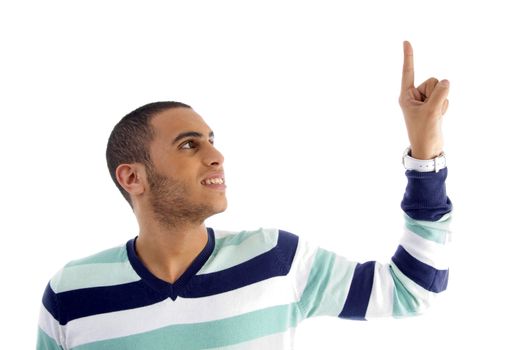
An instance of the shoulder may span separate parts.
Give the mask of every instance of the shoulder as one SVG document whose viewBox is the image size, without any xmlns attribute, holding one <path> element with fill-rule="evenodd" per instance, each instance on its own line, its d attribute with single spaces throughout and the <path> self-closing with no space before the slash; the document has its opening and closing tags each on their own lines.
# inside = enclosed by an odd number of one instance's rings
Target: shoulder
<svg viewBox="0 0 526 350">
<path fill-rule="evenodd" d="M 298 240 L 298 236 L 289 232 L 275 228 L 264 228 L 262 227 L 258 229 L 238 231 L 214 230 L 215 242 L 214 250 L 210 258 L 200 271 L 199 274 L 217 272 L 228 268 L 246 263 L 256 258 L 261 259 L 269 258 L 273 261 L 277 261 L 284 265 L 290 265 L 290 261 L 296 250 Z"/>
<path fill-rule="evenodd" d="M 291 240 L 297 240 L 298 237 L 294 234 L 277 228 L 266 228 L 260 227 L 260 228 L 253 230 L 232 231 L 222 230 L 215 230 L 216 249 L 218 250 L 227 247 L 236 247 L 239 249 L 251 249 L 257 246 L 261 251 L 266 251 L 276 247 L 279 247 Z"/>
<path fill-rule="evenodd" d="M 78 289 L 96 287 L 117 284 L 132 280 L 138 280 L 139 276 L 134 271 L 129 262 L 125 244 L 116 247 L 110 248 L 82 258 L 70 261 L 51 278 L 49 285 L 51 289 L 54 293 L 60 293 Z"/>
<path fill-rule="evenodd" d="M 127 260 L 126 245 L 122 245 L 113 247 L 90 255 L 79 259 L 73 260 L 67 263 L 65 267 L 79 266 L 84 265 L 95 264 L 108 263 L 121 262 Z"/>
<path fill-rule="evenodd" d="M 233 231 L 231 230 L 214 230 L 215 234 L 216 242 L 229 244 L 229 245 L 242 243 L 248 241 L 253 241 L 266 242 L 271 243 L 275 241 L 278 235 L 279 230 L 275 228 L 267 228 L 259 227 L 261 228 L 250 230 Z"/>
</svg>

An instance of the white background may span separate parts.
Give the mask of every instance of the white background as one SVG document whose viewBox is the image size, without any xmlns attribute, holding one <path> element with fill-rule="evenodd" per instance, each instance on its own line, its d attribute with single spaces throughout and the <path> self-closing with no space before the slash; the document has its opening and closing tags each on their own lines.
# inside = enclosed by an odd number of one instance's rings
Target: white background
<svg viewBox="0 0 526 350">
<path fill-rule="evenodd" d="M 491 348 L 516 348 L 524 344 L 524 269 L 526 194 L 524 182 L 525 118 L 525 73 L 524 14 L 517 2 L 389 1 L 268 1 L 237 1 L 141 2 L 133 1 L 19 1 L 0 5 L 0 94 L 1 276 L 2 348 L 34 349 L 40 299 L 48 279 L 68 261 L 123 243 L 138 233 L 134 215 L 110 179 L 105 162 L 105 147 L 110 131 L 122 116 L 145 103 L 162 100 L 182 101 L 193 106 L 216 132 L 216 144 L 225 156 L 229 210 L 206 221 L 208 226 L 232 230 L 279 226 L 356 261 L 390 260 L 402 232 L 401 200 L 407 182 L 400 159 L 408 140 L 398 100 L 402 63 L 402 41 L 413 43 L 417 85 L 431 76 L 450 79 L 449 107 L 443 125 L 449 172 L 446 189 L 454 205 L 454 247 L 449 288 L 427 315 L 411 319 L 357 322 L 325 317 L 306 320 L 297 330 L 297 349 L 392 348 L 396 349 Z"/>
</svg>

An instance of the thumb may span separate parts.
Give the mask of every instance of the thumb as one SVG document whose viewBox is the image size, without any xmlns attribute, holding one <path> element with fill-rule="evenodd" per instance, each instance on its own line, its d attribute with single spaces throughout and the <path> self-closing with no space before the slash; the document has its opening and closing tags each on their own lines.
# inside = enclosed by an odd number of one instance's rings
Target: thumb
<svg viewBox="0 0 526 350">
<path fill-rule="evenodd" d="M 444 102 L 447 98 L 449 90 L 449 82 L 446 78 L 437 84 L 428 100 L 429 104 L 436 107 L 442 111 L 442 107 L 444 104 Z"/>
</svg>

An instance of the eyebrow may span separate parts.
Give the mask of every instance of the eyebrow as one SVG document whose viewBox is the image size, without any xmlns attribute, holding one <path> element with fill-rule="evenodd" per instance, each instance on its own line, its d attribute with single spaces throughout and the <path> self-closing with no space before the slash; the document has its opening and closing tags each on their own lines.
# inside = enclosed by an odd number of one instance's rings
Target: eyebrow
<svg viewBox="0 0 526 350">
<path fill-rule="evenodd" d="M 172 142 L 172 145 L 185 138 L 190 137 L 195 137 L 202 138 L 203 136 L 203 134 L 195 131 L 190 131 L 186 132 L 183 132 L 181 133 L 177 136 L 175 138 Z M 209 138 L 213 138 L 214 137 L 214 133 L 212 130 L 209 134 Z"/>
</svg>

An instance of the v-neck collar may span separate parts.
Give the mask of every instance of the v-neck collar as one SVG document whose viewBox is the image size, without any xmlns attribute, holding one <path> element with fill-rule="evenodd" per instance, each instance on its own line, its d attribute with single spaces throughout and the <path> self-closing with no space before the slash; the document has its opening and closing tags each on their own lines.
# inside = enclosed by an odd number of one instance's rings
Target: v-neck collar
<svg viewBox="0 0 526 350">
<path fill-rule="evenodd" d="M 215 242 L 215 238 L 213 229 L 207 227 L 208 239 L 207 243 L 197 257 L 195 258 L 187 269 L 173 284 L 160 279 L 151 273 L 140 260 L 136 252 L 136 241 L 137 237 L 129 240 L 126 245 L 128 258 L 135 272 L 140 276 L 142 280 L 152 288 L 161 294 L 174 300 L 180 293 L 190 280 L 201 268 L 206 262 L 214 250 Z"/>
</svg>

